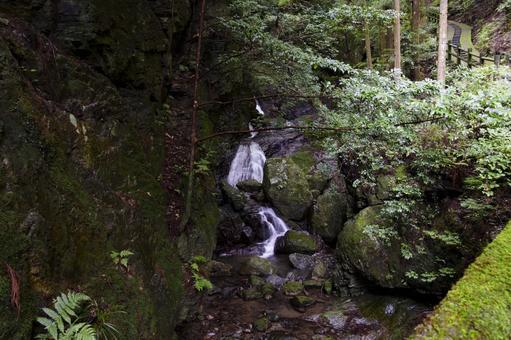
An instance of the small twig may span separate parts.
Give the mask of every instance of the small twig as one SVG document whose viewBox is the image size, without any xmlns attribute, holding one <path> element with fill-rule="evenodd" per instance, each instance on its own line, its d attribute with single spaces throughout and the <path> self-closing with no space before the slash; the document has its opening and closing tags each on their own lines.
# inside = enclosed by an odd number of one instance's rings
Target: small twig
<svg viewBox="0 0 511 340">
<path fill-rule="evenodd" d="M 14 269 L 9 265 L 10 264 L 5 263 L 10 279 L 11 283 L 11 288 L 10 301 L 12 306 L 16 309 L 17 313 L 17 318 L 19 318 L 21 310 L 20 299 L 20 284 L 18 276 Z"/>
</svg>

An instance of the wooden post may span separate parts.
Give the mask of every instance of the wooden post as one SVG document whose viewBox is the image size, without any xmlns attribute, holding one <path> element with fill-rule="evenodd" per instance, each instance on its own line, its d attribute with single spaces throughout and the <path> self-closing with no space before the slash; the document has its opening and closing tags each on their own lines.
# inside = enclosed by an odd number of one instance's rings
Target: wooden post
<svg viewBox="0 0 511 340">
<path fill-rule="evenodd" d="M 484 64 L 484 58 L 481 52 L 480 51 L 479 58 L 479 63 L 482 67 Z"/>
<path fill-rule="evenodd" d="M 457 45 L 457 65 L 461 65 L 461 49 L 460 45 Z"/>
<path fill-rule="evenodd" d="M 497 69 L 499 68 L 500 64 L 501 55 L 498 53 L 497 52 L 494 56 L 494 62 Z"/>
<path fill-rule="evenodd" d="M 450 63 L 452 60 L 452 41 L 451 39 L 448 43 L 448 49 L 447 58 Z"/>
<path fill-rule="evenodd" d="M 472 48 L 468 48 L 467 53 L 467 64 L 470 69 L 472 65 Z"/>
</svg>

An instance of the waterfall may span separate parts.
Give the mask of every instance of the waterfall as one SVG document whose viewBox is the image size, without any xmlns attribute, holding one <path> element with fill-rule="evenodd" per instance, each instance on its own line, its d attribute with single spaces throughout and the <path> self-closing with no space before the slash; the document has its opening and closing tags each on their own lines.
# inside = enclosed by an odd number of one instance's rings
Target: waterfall
<svg viewBox="0 0 511 340">
<path fill-rule="evenodd" d="M 263 116 L 265 115 L 265 113 L 261 107 L 259 102 L 256 98 L 255 102 L 256 100 L 256 109 L 259 114 Z"/>
<path fill-rule="evenodd" d="M 237 183 L 247 180 L 255 180 L 259 182 L 263 182 L 264 169 L 264 165 L 266 161 L 266 156 L 258 143 L 251 141 L 240 144 L 237 150 L 235 157 L 231 163 L 227 181 L 231 186 L 236 187 Z M 262 223 L 266 229 L 266 235 L 269 235 L 267 239 L 259 244 L 263 247 L 263 252 L 259 256 L 266 258 L 273 256 L 275 245 L 277 238 L 285 234 L 289 228 L 282 219 L 278 217 L 274 210 L 270 207 L 259 207 L 258 214 Z M 264 115 L 264 112 L 256 99 L 256 109 L 260 115 Z M 257 132 L 251 132 L 251 140 L 257 135 Z M 253 131 L 253 126 L 249 123 L 249 130 Z"/>
<path fill-rule="evenodd" d="M 266 258 L 270 257 L 274 255 L 275 245 L 277 238 L 284 235 L 289 229 L 288 227 L 282 219 L 278 217 L 273 209 L 268 207 L 261 207 L 258 212 L 262 222 L 265 225 L 270 236 L 268 239 L 260 244 L 264 246 L 264 251 L 261 257 Z"/>
<path fill-rule="evenodd" d="M 247 180 L 255 180 L 262 183 L 263 177 L 263 171 L 266 158 L 264 153 L 259 144 L 253 142 L 246 144 L 241 144 L 238 148 L 236 155 L 231 164 L 229 173 L 226 181 L 232 186 L 235 187 L 237 183 Z"/>
</svg>

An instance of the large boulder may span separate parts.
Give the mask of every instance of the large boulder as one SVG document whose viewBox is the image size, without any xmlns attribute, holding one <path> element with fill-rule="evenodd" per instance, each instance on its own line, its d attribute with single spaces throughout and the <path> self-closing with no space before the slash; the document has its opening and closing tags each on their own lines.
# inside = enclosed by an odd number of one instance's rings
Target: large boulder
<svg viewBox="0 0 511 340">
<path fill-rule="evenodd" d="M 305 254 L 312 254 L 318 251 L 320 247 L 319 242 L 306 232 L 301 231 L 289 230 L 285 235 L 278 238 L 276 244 L 276 249 L 277 253 L 286 254 L 298 253 Z"/>
<path fill-rule="evenodd" d="M 445 210 L 438 213 L 428 222 L 424 221 L 424 226 L 414 226 L 402 222 L 391 221 L 384 211 L 384 205 L 367 207 L 361 211 L 351 220 L 346 223 L 338 238 L 336 253 L 339 259 L 367 279 L 385 288 L 411 288 L 422 293 L 442 294 L 448 289 L 463 269 L 467 258 L 463 256 L 461 239 L 458 234 L 453 231 L 461 227 L 452 220 L 453 211 Z M 413 214 L 429 208 L 425 206 L 419 206 L 416 212 L 409 214 L 410 222 L 414 219 Z"/>
<path fill-rule="evenodd" d="M 264 171 L 263 187 L 265 195 L 284 217 L 292 220 L 299 221 L 304 219 L 306 212 L 312 204 L 313 197 L 310 190 L 306 176 L 302 170 L 295 162 L 288 158 L 274 158 L 267 160 Z"/>
<path fill-rule="evenodd" d="M 330 186 L 325 192 L 318 197 L 315 204 L 314 204 L 310 220 L 310 224 L 312 231 L 320 236 L 328 243 L 334 243 L 345 222 L 346 222 L 349 202 L 348 194 L 339 192 L 334 186 Z"/>
</svg>

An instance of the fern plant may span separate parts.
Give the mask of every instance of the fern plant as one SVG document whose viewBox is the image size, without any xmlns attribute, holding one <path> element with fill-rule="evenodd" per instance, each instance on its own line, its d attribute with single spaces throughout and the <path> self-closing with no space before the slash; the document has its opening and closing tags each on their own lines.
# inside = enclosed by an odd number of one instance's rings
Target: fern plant
<svg viewBox="0 0 511 340">
<path fill-rule="evenodd" d="M 67 340 L 97 340 L 97 335 L 95 330 L 90 323 L 83 322 L 79 322 L 80 318 L 80 312 L 82 311 L 84 303 L 91 301 L 90 297 L 82 293 L 74 292 L 68 292 L 67 294 L 63 293 L 55 299 L 53 309 L 47 308 L 43 308 L 44 313 L 49 317 L 41 317 L 37 318 L 37 322 L 44 326 L 48 333 L 40 334 L 35 338 L 40 339 Z"/>
<path fill-rule="evenodd" d="M 206 263 L 207 259 L 202 256 L 194 256 L 190 262 L 190 267 L 192 275 L 194 282 L 194 287 L 198 292 L 202 292 L 204 290 L 210 290 L 214 287 L 210 280 L 205 277 L 201 274 L 199 266 Z"/>
<path fill-rule="evenodd" d="M 111 339 L 116 340 L 119 332 L 113 324 L 109 322 L 114 313 L 126 313 L 117 309 L 113 311 L 109 308 L 102 308 L 97 301 L 92 299 L 87 295 L 82 293 L 69 291 L 67 294 L 63 293 L 54 300 L 53 308 L 43 308 L 44 313 L 49 317 L 41 317 L 37 318 L 37 322 L 44 326 L 46 333 L 37 335 L 36 339 L 67 340 L 93 340 L 102 339 L 107 340 Z"/>
</svg>

